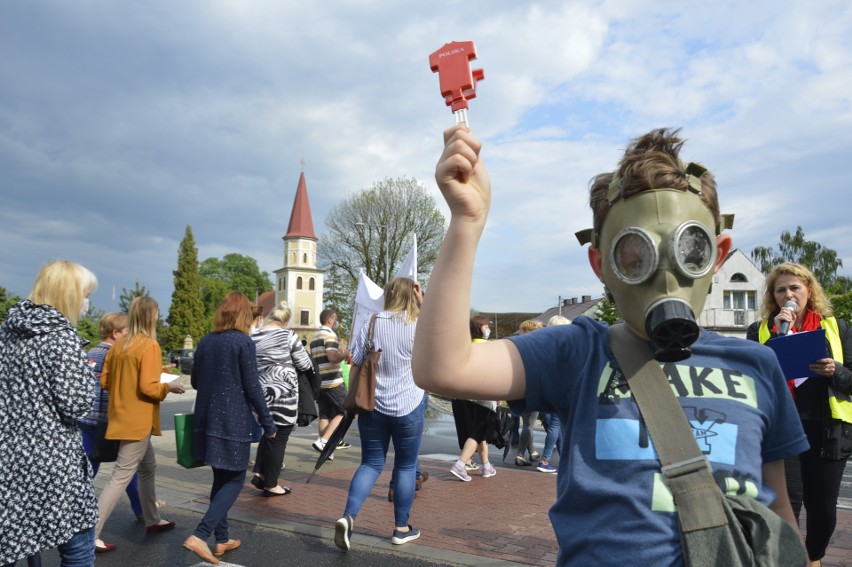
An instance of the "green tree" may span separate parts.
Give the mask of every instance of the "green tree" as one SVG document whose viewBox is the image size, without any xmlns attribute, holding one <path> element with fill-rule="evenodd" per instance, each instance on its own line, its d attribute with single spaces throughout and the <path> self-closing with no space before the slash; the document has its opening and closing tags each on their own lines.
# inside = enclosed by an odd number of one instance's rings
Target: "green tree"
<svg viewBox="0 0 852 567">
<path fill-rule="evenodd" d="M 832 298 L 832 304 L 834 312 L 834 316 L 839 319 L 842 319 L 846 321 L 852 321 L 852 292 L 848 292 Z"/>
<path fill-rule="evenodd" d="M 825 247 L 818 242 L 806 240 L 802 227 L 798 226 L 794 235 L 787 231 L 782 232 L 779 243 L 776 249 L 758 246 L 752 250 L 751 256 L 761 271 L 768 274 L 773 267 L 784 262 L 793 262 L 801 264 L 809 268 L 824 288 L 831 293 L 837 283 L 847 287 L 850 281 L 844 277 L 842 281 L 838 282 L 837 270 L 842 267 L 842 261 L 835 250 Z"/>
<path fill-rule="evenodd" d="M 182 348 L 184 339 L 188 334 L 196 342 L 202 337 L 206 330 L 206 324 L 201 292 L 202 282 L 198 260 L 198 250 L 196 246 L 191 226 L 187 225 L 184 237 L 179 246 L 177 268 L 173 273 L 174 279 L 174 287 L 167 321 L 169 325 L 165 333 L 165 345 L 168 350 Z"/>
<path fill-rule="evenodd" d="M 387 178 L 346 198 L 331 211 L 325 221 L 330 233 L 320 237 L 318 248 L 319 264 L 335 287 L 335 303 L 338 308 L 350 307 L 361 267 L 376 284 L 384 285 L 387 273 L 391 279 L 411 248 L 414 233 L 417 239 L 418 281 L 427 280 L 436 259 L 446 228 L 446 222 L 435 201 L 423 185 L 412 178 L 403 177 L 394 179 Z"/>
<path fill-rule="evenodd" d="M 255 301 L 260 294 L 273 289 L 269 274 L 265 271 L 261 272 L 255 259 L 241 254 L 232 253 L 226 255 L 220 260 L 216 258 L 208 258 L 202 261 L 200 267 L 200 273 L 204 280 L 215 279 L 224 282 L 228 291 L 239 291 L 246 295 L 251 301 Z"/>
<path fill-rule="evenodd" d="M 145 296 L 150 296 L 150 292 L 145 285 L 140 285 L 138 278 L 135 281 L 135 287 L 131 290 L 127 290 L 126 288 L 122 288 L 122 292 L 119 298 L 119 310 L 125 314 L 129 312 L 130 305 L 135 298 Z"/>
<path fill-rule="evenodd" d="M 357 281 L 353 281 L 348 278 L 345 279 L 341 277 L 341 271 L 335 266 L 331 266 L 327 271 L 325 275 L 324 286 L 324 295 L 323 299 L 325 308 L 333 308 L 338 315 L 339 328 L 337 334 L 342 337 L 348 337 L 351 330 L 353 310 Z"/>
<path fill-rule="evenodd" d="M 605 296 L 597 305 L 594 314 L 596 319 L 606 322 L 611 325 L 615 323 L 621 316 L 621 315 L 615 303 Z"/>
<path fill-rule="evenodd" d="M 0 324 L 4 321 L 10 308 L 23 299 L 23 298 L 14 294 L 10 295 L 4 287 L 0 286 Z"/>
</svg>

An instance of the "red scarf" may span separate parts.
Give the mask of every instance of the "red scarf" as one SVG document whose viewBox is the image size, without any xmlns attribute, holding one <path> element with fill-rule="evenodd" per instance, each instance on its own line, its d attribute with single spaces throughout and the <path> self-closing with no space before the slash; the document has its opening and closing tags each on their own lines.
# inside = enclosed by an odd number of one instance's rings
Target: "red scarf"
<svg viewBox="0 0 852 567">
<path fill-rule="evenodd" d="M 817 314 L 810 310 L 808 310 L 803 320 L 801 328 L 795 328 L 795 321 L 791 326 L 790 332 L 793 333 L 817 330 L 821 328 L 821 318 Z M 793 380 L 788 380 L 787 382 L 791 393 L 795 400 L 795 384 Z M 777 334 L 777 328 L 773 322 L 772 331 Z"/>
</svg>

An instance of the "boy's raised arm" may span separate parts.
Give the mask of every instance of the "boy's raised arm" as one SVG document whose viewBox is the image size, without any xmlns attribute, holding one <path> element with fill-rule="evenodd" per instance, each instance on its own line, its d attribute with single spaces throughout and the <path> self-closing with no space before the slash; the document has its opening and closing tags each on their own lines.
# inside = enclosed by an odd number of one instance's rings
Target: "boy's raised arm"
<svg viewBox="0 0 852 567">
<path fill-rule="evenodd" d="M 523 365 L 516 347 L 508 341 L 494 341 L 472 347 L 469 329 L 471 287 L 475 252 L 486 222 L 491 196 L 487 169 L 479 157 L 481 145 L 465 126 L 457 126 L 444 132 L 445 147 L 436 168 L 436 181 L 451 211 L 450 223 L 431 276 L 418 322 L 412 362 L 415 381 L 422 388 L 453 397 L 480 399 L 513 399 L 523 397 L 525 386 Z"/>
</svg>

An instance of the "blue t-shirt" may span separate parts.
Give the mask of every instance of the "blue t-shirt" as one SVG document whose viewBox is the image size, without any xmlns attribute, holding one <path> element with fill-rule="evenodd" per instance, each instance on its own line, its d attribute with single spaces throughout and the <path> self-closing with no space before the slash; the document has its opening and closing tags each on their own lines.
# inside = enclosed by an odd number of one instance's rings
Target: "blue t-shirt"
<svg viewBox="0 0 852 567">
<path fill-rule="evenodd" d="M 556 501 L 549 513 L 559 545 L 558 564 L 655 565 L 684 565 L 672 496 L 663 479 L 658 458 L 629 389 L 608 345 L 608 325 L 580 316 L 572 325 L 555 326 L 511 338 L 524 361 L 527 385 L 526 400 L 511 402 L 517 411 L 536 410 L 557 412 L 561 425 L 564 454 L 560 454 Z M 731 493 L 747 494 L 767 505 L 776 499 L 773 491 L 762 483 L 761 465 L 801 453 L 809 447 L 776 357 L 769 348 L 748 341 L 703 331 L 692 348 L 692 356 L 684 361 L 662 365 L 692 427 L 701 448 L 711 463 L 717 483 Z"/>
</svg>

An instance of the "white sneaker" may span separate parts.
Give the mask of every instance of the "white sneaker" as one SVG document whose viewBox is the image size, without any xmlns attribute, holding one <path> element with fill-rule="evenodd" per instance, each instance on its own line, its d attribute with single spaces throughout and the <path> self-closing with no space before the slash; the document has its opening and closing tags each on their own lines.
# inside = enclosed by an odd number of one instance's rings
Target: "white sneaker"
<svg viewBox="0 0 852 567">
<path fill-rule="evenodd" d="M 485 478 L 493 477 L 497 474 L 496 470 L 490 462 L 483 464 L 482 472 L 482 476 Z"/>
<path fill-rule="evenodd" d="M 318 439 L 312 443 L 312 446 L 314 450 L 318 452 L 322 452 L 326 445 L 326 442 L 320 439 Z"/>
<path fill-rule="evenodd" d="M 338 548 L 347 552 L 351 547 L 351 536 L 354 521 L 348 516 L 338 519 L 335 525 L 335 532 L 334 541 Z"/>
</svg>

